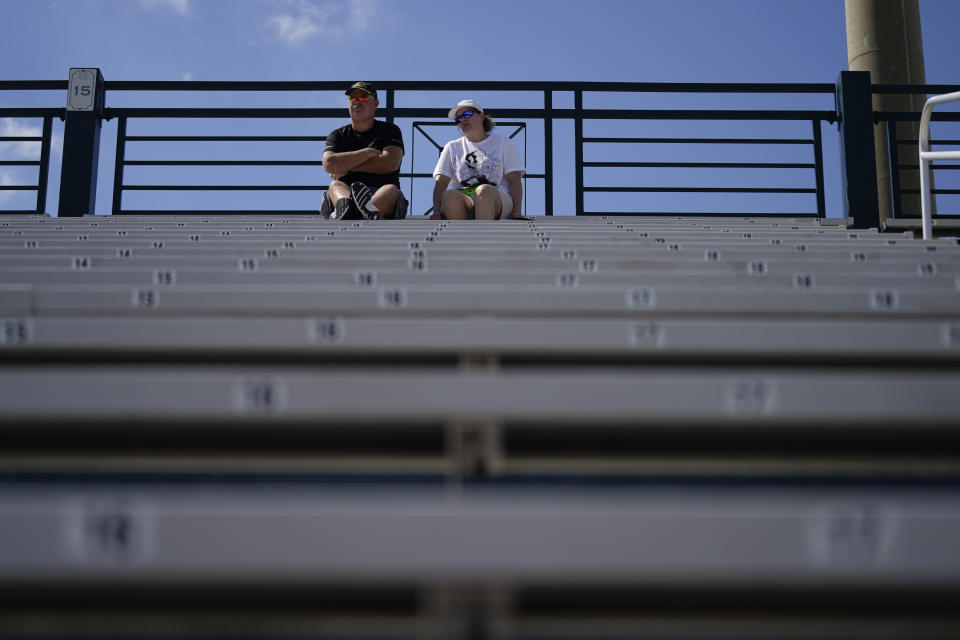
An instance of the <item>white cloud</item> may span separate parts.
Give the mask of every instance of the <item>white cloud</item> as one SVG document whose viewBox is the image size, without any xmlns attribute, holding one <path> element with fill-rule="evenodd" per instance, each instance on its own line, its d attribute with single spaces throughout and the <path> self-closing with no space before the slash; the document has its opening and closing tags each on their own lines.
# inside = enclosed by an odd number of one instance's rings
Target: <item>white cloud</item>
<svg viewBox="0 0 960 640">
<path fill-rule="evenodd" d="M 181 74 L 181 80 L 186 81 L 192 81 L 194 76 L 192 72 L 185 72 Z"/>
<path fill-rule="evenodd" d="M 6 142 L 0 142 L 0 158 L 22 160 L 36 160 L 40 158 L 41 142 Z M 38 126 L 31 126 L 13 118 L 1 118 L 0 123 L 0 137 L 40 137 L 42 133 L 42 128 Z"/>
<path fill-rule="evenodd" d="M 377 0 L 342 0 L 319 3 L 309 0 L 287 0 L 287 11 L 268 17 L 265 24 L 273 33 L 275 39 L 291 47 L 295 47 L 317 37 L 333 41 L 340 41 L 348 37 L 355 38 L 361 33 L 368 29 L 377 10 Z"/>
<path fill-rule="evenodd" d="M 15 160 L 40 160 L 41 142 L 22 142 L 2 141 L 0 145 L 0 159 Z M 31 125 L 14 118 L 0 118 L 0 137 L 42 137 L 42 129 L 41 125 Z M 62 154 L 63 138 L 62 133 L 53 133 L 51 137 L 51 154 L 58 155 Z"/>
<path fill-rule="evenodd" d="M 34 142 L 2 141 L 0 145 L 0 159 L 9 160 L 29 160 L 36 161 L 40 159 L 41 149 L 41 141 Z M 42 126 L 29 124 L 14 118 L 0 118 L 0 137 L 42 137 Z M 0 186 L 11 186 L 32 183 L 36 178 L 36 168 L 30 168 L 33 178 L 19 171 L 28 169 L 23 167 L 17 167 L 13 170 L 0 169 Z M 62 156 L 63 136 L 59 132 L 51 135 L 51 166 L 58 162 L 55 158 Z M 0 190 L 0 202 L 5 204 L 18 197 L 23 198 L 25 191 Z"/>
<path fill-rule="evenodd" d="M 0 186 L 11 186 L 16 184 L 11 173 L 5 170 L 0 170 Z M 13 198 L 17 191 L 8 191 L 0 190 L 0 202 L 6 202 Z"/>
<path fill-rule="evenodd" d="M 190 15 L 191 7 L 191 0 L 139 0 L 139 3 L 142 8 L 150 10 L 157 8 L 162 9 L 167 9 L 184 16 Z"/>
</svg>

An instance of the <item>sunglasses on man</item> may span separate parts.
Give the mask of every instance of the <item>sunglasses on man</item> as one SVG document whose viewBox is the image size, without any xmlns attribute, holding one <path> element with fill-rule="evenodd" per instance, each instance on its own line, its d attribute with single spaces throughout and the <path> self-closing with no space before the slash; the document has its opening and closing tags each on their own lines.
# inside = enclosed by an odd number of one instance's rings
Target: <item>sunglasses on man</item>
<svg viewBox="0 0 960 640">
<path fill-rule="evenodd" d="M 358 101 L 361 102 L 366 102 L 370 100 L 372 96 L 368 95 L 361 95 L 357 96 L 349 96 L 349 102 L 353 103 Z"/>
<path fill-rule="evenodd" d="M 455 117 L 455 121 L 459 124 L 465 118 L 469 119 L 476 113 L 472 110 L 467 109 L 461 114 Z"/>
</svg>

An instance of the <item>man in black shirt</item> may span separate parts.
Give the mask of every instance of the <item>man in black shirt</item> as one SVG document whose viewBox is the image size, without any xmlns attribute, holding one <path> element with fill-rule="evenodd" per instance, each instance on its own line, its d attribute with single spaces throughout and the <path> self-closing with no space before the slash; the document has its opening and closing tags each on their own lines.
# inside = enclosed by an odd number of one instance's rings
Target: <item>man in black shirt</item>
<svg viewBox="0 0 960 640">
<path fill-rule="evenodd" d="M 344 92 L 350 100 L 349 113 L 352 122 L 329 133 L 322 157 L 323 166 L 332 178 L 320 213 L 335 219 L 354 218 L 378 219 L 383 218 L 401 218 L 406 216 L 407 202 L 399 188 L 399 170 L 404 151 L 401 130 L 395 125 L 373 119 L 378 103 L 376 89 L 369 82 L 357 82 Z"/>
</svg>

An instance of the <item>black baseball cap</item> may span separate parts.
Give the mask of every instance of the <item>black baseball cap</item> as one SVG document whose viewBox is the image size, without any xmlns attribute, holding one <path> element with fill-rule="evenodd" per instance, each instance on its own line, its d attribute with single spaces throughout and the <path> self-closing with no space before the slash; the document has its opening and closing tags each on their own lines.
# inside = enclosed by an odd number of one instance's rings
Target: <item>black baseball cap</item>
<svg viewBox="0 0 960 640">
<path fill-rule="evenodd" d="M 370 82 L 360 81 L 355 83 L 349 88 L 345 91 L 345 95 L 349 95 L 351 91 L 360 90 L 377 99 L 377 93 L 375 88 Z"/>
</svg>

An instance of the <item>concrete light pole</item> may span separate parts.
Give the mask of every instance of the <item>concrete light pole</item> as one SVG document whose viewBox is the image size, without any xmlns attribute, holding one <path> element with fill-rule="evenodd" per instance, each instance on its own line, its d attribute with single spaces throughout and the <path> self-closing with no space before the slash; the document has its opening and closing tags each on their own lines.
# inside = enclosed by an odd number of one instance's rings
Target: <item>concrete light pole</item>
<svg viewBox="0 0 960 640">
<path fill-rule="evenodd" d="M 925 76 L 919 4 L 919 0 L 845 0 L 846 30 L 848 69 L 852 71 L 870 71 L 872 84 L 926 84 Z M 875 127 L 875 154 L 877 166 L 879 210 L 881 222 L 893 214 L 890 186 L 891 179 L 887 147 L 886 122 Z M 925 100 L 923 95 L 886 94 L 873 96 L 874 110 L 889 111 L 921 111 Z M 918 139 L 918 123 L 899 123 L 897 131 L 898 139 Z M 919 188 L 919 175 L 915 172 L 902 172 L 901 188 Z M 903 198 L 903 211 L 920 213 L 919 196 L 911 195 Z M 906 146 L 900 146 L 901 162 L 913 164 L 915 152 Z"/>
</svg>

